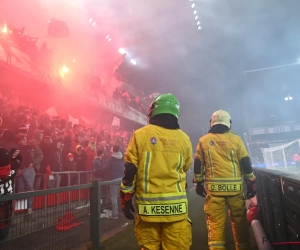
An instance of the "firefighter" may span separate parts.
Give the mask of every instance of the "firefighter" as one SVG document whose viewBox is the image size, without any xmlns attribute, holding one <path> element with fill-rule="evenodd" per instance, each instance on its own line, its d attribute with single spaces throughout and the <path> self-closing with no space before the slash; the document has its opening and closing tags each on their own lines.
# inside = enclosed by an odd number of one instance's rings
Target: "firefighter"
<svg viewBox="0 0 300 250">
<path fill-rule="evenodd" d="M 149 107 L 148 116 L 148 125 L 135 131 L 129 143 L 125 156 L 125 169 L 120 188 L 120 193 L 123 213 L 127 219 L 134 220 L 134 213 L 136 207 L 135 226 L 135 231 L 138 244 L 145 250 L 167 250 L 174 249 L 189 250 L 192 242 L 191 227 L 191 222 L 188 217 L 188 204 L 186 190 L 186 172 L 190 169 L 193 160 L 191 140 L 180 128 L 178 122 L 178 118 L 180 114 L 180 107 L 177 98 L 171 94 L 161 94 L 154 99 Z M 135 193 L 135 209 L 132 200 Z"/>
<path fill-rule="evenodd" d="M 256 194 L 255 178 L 250 159 L 242 139 L 231 131 L 231 118 L 228 112 L 220 110 L 213 113 L 210 122 L 210 129 L 208 133 L 199 139 L 194 160 L 194 183 L 197 183 L 196 188 L 197 194 L 205 198 L 204 211 L 206 214 L 208 234 L 208 244 L 210 250 L 225 250 L 225 222 L 226 218 L 225 207 L 227 205 L 229 209 L 229 214 L 231 221 L 236 250 L 246 250 L 250 249 L 250 238 L 248 224 L 246 216 L 246 208 L 245 199 L 253 198 Z M 243 178 L 247 186 L 247 193 L 245 198 L 243 188 Z"/>
</svg>

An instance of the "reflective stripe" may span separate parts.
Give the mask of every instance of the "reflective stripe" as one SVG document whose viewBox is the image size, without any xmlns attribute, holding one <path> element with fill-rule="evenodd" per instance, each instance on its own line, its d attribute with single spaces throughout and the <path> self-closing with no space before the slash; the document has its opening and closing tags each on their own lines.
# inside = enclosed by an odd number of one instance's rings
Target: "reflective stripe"
<svg viewBox="0 0 300 250">
<path fill-rule="evenodd" d="M 144 165 L 144 184 L 143 182 L 144 187 L 144 191 L 146 194 L 149 193 L 149 175 L 150 167 L 151 155 L 152 155 L 150 151 L 147 151 L 146 153 L 146 157 Z"/>
<path fill-rule="evenodd" d="M 245 177 L 250 180 L 254 178 L 254 176 L 253 172 L 249 174 L 244 174 Z"/>
<path fill-rule="evenodd" d="M 121 190 L 131 191 L 134 190 L 134 186 L 124 186 L 122 182 L 121 185 Z"/>
<path fill-rule="evenodd" d="M 182 156 L 183 155 L 179 154 L 179 163 L 176 169 L 176 171 L 178 175 L 177 188 L 178 192 L 182 192 L 180 184 L 182 180 L 182 177 L 179 171 L 182 166 Z"/>
<path fill-rule="evenodd" d="M 212 161 L 210 152 L 210 148 L 208 151 L 209 162 L 210 164 L 210 175 L 212 178 L 213 174 L 212 165 Z"/>
<path fill-rule="evenodd" d="M 186 195 L 178 196 L 169 196 L 161 197 L 163 196 L 157 197 L 143 197 L 136 195 L 136 201 L 145 202 L 162 201 L 178 200 L 187 199 L 187 196 Z"/>
<path fill-rule="evenodd" d="M 231 162 L 233 169 L 233 176 L 236 177 L 236 166 L 234 162 L 234 158 L 232 150 L 230 150 L 230 156 Z"/>
<path fill-rule="evenodd" d="M 208 243 L 208 246 L 211 247 L 216 247 L 220 248 L 221 247 L 225 249 L 225 242 L 219 241 L 213 241 L 210 243 Z"/>
<path fill-rule="evenodd" d="M 210 246 L 222 246 L 220 247 L 224 246 L 225 248 L 225 245 L 220 243 L 221 244 L 207 244 Z"/>
<path fill-rule="evenodd" d="M 195 174 L 194 176 L 194 180 L 197 182 L 203 181 L 203 178 L 202 174 Z"/>
<path fill-rule="evenodd" d="M 234 182 L 241 183 L 242 181 L 242 179 L 241 178 L 231 179 L 226 178 L 222 179 L 211 179 L 207 180 L 207 183 L 212 182 L 221 183 L 225 182 L 234 183 Z"/>
</svg>

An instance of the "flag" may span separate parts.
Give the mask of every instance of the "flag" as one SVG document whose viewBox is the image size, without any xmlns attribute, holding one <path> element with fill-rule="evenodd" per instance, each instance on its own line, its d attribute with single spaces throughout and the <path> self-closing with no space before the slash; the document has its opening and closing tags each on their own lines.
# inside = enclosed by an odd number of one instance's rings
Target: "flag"
<svg viewBox="0 0 300 250">
<path fill-rule="evenodd" d="M 56 37 L 65 37 L 69 36 L 69 30 L 67 25 L 64 21 L 60 21 L 56 19 L 53 18 L 49 21 L 47 31 L 49 36 Z"/>
<path fill-rule="evenodd" d="M 55 107 L 54 106 L 50 108 L 45 111 L 45 113 L 49 115 L 50 117 L 54 117 L 53 116 L 55 117 L 58 116 L 57 112 Z"/>
<path fill-rule="evenodd" d="M 74 118 L 69 114 L 69 120 L 67 120 L 73 124 L 71 125 L 77 124 L 78 125 L 79 124 L 79 120 Z"/>
<path fill-rule="evenodd" d="M 114 116 L 112 123 L 112 126 L 120 127 L 120 119 Z"/>
<path fill-rule="evenodd" d="M 87 124 L 91 124 L 91 122 L 86 118 L 82 116 L 81 115 L 81 119 Z"/>
</svg>

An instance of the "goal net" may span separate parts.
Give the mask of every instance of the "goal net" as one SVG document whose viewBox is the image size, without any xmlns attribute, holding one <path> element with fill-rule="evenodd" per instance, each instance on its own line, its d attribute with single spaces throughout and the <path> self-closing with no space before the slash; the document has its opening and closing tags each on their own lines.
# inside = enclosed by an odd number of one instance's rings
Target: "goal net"
<svg viewBox="0 0 300 250">
<path fill-rule="evenodd" d="M 275 169 L 279 170 L 284 169 L 294 169 L 295 167 L 294 155 L 296 154 L 300 154 L 300 140 L 296 140 L 288 143 L 269 143 L 269 147 L 267 148 L 261 148 L 261 149 L 266 167 L 267 168 Z"/>
</svg>

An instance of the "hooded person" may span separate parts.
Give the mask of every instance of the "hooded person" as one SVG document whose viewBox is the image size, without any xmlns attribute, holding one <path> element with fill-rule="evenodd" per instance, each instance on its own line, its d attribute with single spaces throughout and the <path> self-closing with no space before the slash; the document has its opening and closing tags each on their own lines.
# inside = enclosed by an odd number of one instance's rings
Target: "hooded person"
<svg viewBox="0 0 300 250">
<path fill-rule="evenodd" d="M 218 250 L 225 249 L 225 229 L 226 213 L 225 206 L 228 206 L 231 219 L 232 228 L 236 250 L 251 250 L 250 239 L 246 210 L 245 198 L 250 199 L 256 195 L 255 179 L 250 159 L 242 139 L 231 131 L 231 118 L 228 112 L 222 110 L 218 110 L 212 114 L 210 122 L 210 128 L 209 133 L 200 138 L 196 150 L 194 165 L 194 183 L 196 183 L 196 193 L 200 196 L 205 197 L 204 210 L 207 217 L 208 239 L 208 245 L 210 250 Z M 243 178 L 247 186 L 247 193 L 244 198 L 243 183 Z"/>
<path fill-rule="evenodd" d="M 19 170 L 20 165 L 22 161 L 22 158 L 19 152 L 16 148 L 11 149 L 10 152 L 4 148 L 0 148 L 0 184 L 2 188 L 0 189 L 1 195 L 8 195 L 14 193 L 14 189 L 15 179 L 16 175 Z M 13 205 L 12 201 L 6 201 L 0 203 L 0 243 L 3 242 L 8 235 L 10 226 L 13 209 Z"/>
<path fill-rule="evenodd" d="M 67 156 L 67 160 L 63 162 L 63 171 L 71 172 L 75 172 L 77 168 L 77 165 L 75 161 L 74 162 L 74 158 L 73 154 L 69 153 Z M 73 173 L 69 173 L 70 183 L 68 183 L 68 175 L 62 175 L 61 187 L 62 186 L 67 186 L 72 185 L 70 186 L 76 185 L 78 181 L 77 179 L 77 175 Z"/>
<path fill-rule="evenodd" d="M 83 146 L 79 145 L 77 145 L 74 153 L 72 153 L 74 157 L 74 161 L 76 162 L 77 167 L 77 171 L 86 171 L 86 164 L 87 156 L 84 150 L 83 151 Z M 88 179 L 87 175 L 85 174 L 81 174 L 80 177 L 80 183 L 78 184 L 83 184 L 87 183 Z"/>
<path fill-rule="evenodd" d="M 34 148 L 34 150 L 30 150 L 30 153 L 33 161 L 33 165 L 36 173 L 41 173 L 41 163 L 43 159 L 43 153 L 40 147 L 41 146 L 39 146 L 43 139 L 43 131 L 41 130 L 34 130 L 32 134 L 32 140 L 28 141 L 28 145 L 32 148 Z M 34 190 L 39 190 L 41 189 L 41 185 L 42 177 L 41 175 L 37 175 L 35 176 L 34 185 Z"/>
<path fill-rule="evenodd" d="M 104 167 L 104 170 L 108 180 L 116 181 L 119 183 L 115 184 L 111 184 L 110 186 L 110 190 L 112 206 L 112 218 L 117 220 L 118 216 L 118 204 L 117 199 L 118 201 L 120 183 L 123 176 L 124 168 L 124 160 L 123 155 L 120 150 L 120 148 L 118 145 L 114 145 L 111 150 L 112 154 L 108 159 Z"/>
<path fill-rule="evenodd" d="M 124 176 L 121 183 L 120 191 L 122 210 L 126 218 L 133 220 L 135 209 L 132 202 L 134 194 L 137 212 L 135 219 L 135 232 L 138 243 L 145 250 L 175 249 L 186 250 L 190 249 L 192 241 L 191 226 L 191 222 L 188 217 L 188 204 L 186 190 L 186 172 L 190 169 L 192 162 L 192 145 L 190 139 L 186 133 L 181 130 L 178 121 L 180 113 L 180 105 L 178 99 L 171 93 L 158 95 L 149 106 L 148 117 L 149 125 L 134 131 L 125 154 L 125 167 Z"/>
<path fill-rule="evenodd" d="M 17 148 L 16 141 L 16 134 L 11 130 L 7 130 L 9 129 L 5 130 L 4 130 L 3 134 L 2 134 L 0 143 L 0 147 L 2 147 L 8 150 L 10 150 L 12 148 Z"/>
<path fill-rule="evenodd" d="M 93 161 L 96 156 L 97 146 L 96 147 L 96 142 L 95 138 L 91 138 L 93 137 L 89 138 L 89 142 L 87 147 L 85 148 L 85 152 L 87 156 L 86 165 L 86 171 L 92 171 L 92 165 Z"/>
</svg>

